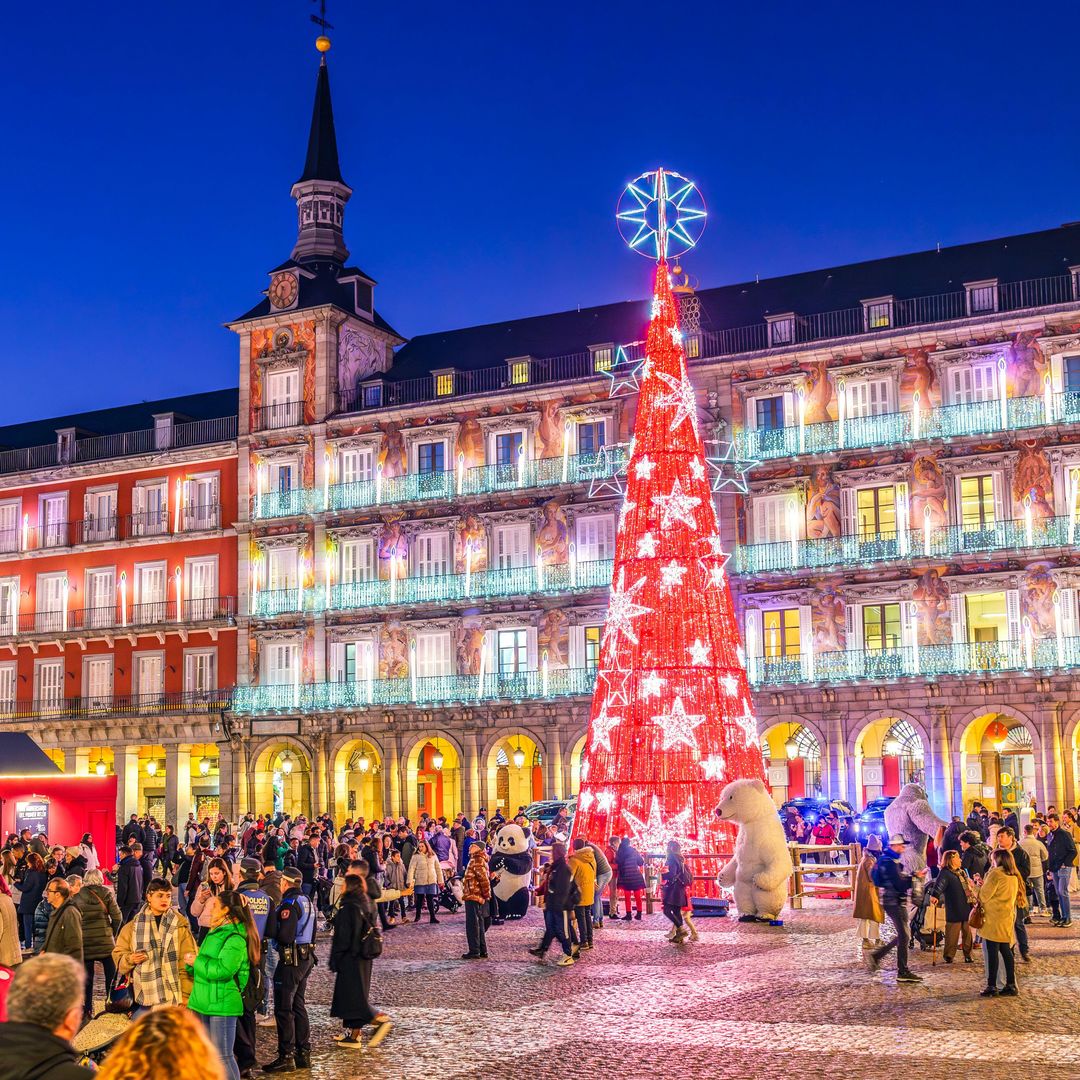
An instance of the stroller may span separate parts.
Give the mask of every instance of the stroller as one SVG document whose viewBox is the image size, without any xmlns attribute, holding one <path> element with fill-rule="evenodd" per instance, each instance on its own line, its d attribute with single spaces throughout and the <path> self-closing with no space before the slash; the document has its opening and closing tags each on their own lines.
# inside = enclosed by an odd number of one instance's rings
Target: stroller
<svg viewBox="0 0 1080 1080">
<path fill-rule="evenodd" d="M 923 888 L 910 924 L 910 944 L 913 948 L 917 942 L 921 951 L 927 951 L 942 945 L 944 940 L 944 929 L 933 929 L 933 919 L 930 928 L 926 927 L 928 913 L 931 907 L 931 890 L 928 886 Z M 939 924 L 943 921 L 939 918 Z"/>
<path fill-rule="evenodd" d="M 455 876 L 447 874 L 444 878 L 443 885 L 438 895 L 438 905 L 451 913 L 455 913 L 461 908 L 463 891 L 461 881 Z"/>
</svg>

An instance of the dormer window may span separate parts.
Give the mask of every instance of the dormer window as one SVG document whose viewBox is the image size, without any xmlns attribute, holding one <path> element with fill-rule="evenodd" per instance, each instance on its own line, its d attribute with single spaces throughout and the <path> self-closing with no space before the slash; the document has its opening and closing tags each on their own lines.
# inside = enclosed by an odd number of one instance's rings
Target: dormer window
<svg viewBox="0 0 1080 1080">
<path fill-rule="evenodd" d="M 154 446 L 158 450 L 171 448 L 173 444 L 175 421 L 175 413 L 154 414 Z"/>
<path fill-rule="evenodd" d="M 976 315 L 996 312 L 998 308 L 998 279 L 988 279 L 964 284 L 967 295 L 967 306 L 969 315 Z"/>
<path fill-rule="evenodd" d="M 66 464 L 74 461 L 76 439 L 75 438 L 75 429 L 67 429 L 57 430 L 57 448 L 58 462 L 62 464 Z"/>
<path fill-rule="evenodd" d="M 511 358 L 507 359 L 509 384 L 513 386 L 529 384 L 530 379 L 530 369 L 532 358 L 528 356 Z"/>
<path fill-rule="evenodd" d="M 765 316 L 768 328 L 768 343 L 769 347 L 787 346 L 795 343 L 795 313 L 786 313 L 781 315 Z"/>
<path fill-rule="evenodd" d="M 862 304 L 864 311 L 864 329 L 870 331 L 888 328 L 894 325 L 894 297 L 889 296 L 868 300 L 863 300 Z"/>
<path fill-rule="evenodd" d="M 1068 269 L 1071 276 L 1072 288 L 1072 297 L 1075 299 L 1080 299 L 1080 266 L 1073 266 Z"/>
<path fill-rule="evenodd" d="M 455 369 L 450 368 L 432 372 L 434 383 L 434 391 L 436 397 L 441 397 L 452 396 L 455 391 Z"/>
<path fill-rule="evenodd" d="M 589 346 L 592 359 L 592 367 L 594 372 L 606 372 L 610 371 L 613 365 L 614 357 L 614 343 L 608 343 L 606 344 Z"/>
<path fill-rule="evenodd" d="M 685 355 L 687 359 L 695 359 L 701 357 L 701 338 L 699 334 L 689 334 L 684 336 L 683 344 L 684 344 Z"/>
<path fill-rule="evenodd" d="M 361 396 L 360 394 L 361 407 L 365 409 L 381 407 L 383 402 L 383 380 L 374 380 L 366 382 L 361 385 Z"/>
</svg>

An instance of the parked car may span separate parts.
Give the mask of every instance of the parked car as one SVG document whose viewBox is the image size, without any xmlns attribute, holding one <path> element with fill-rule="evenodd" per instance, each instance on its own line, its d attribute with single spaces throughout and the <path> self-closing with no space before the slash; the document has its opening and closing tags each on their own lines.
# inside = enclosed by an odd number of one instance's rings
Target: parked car
<svg viewBox="0 0 1080 1080">
<path fill-rule="evenodd" d="M 576 809 L 577 797 L 567 800 L 544 800 L 532 803 L 524 809 L 524 816 L 530 821 L 538 820 L 545 825 L 549 825 L 553 823 L 560 808 L 566 808 L 568 824 L 572 825 Z"/>
<path fill-rule="evenodd" d="M 854 817 L 856 812 L 853 806 L 845 801 L 838 799 L 829 799 L 822 797 L 799 797 L 785 802 L 780 808 L 780 817 L 786 821 L 791 817 L 795 810 L 799 811 L 804 820 L 812 825 L 816 823 L 821 816 L 832 810 L 841 818 L 848 816 Z"/>
<path fill-rule="evenodd" d="M 860 843 L 864 844 L 871 835 L 878 835 L 886 844 L 888 839 L 888 830 L 885 824 L 884 817 L 885 810 L 894 799 L 890 796 L 871 800 L 860 814 L 856 818 L 855 824 Z"/>
</svg>

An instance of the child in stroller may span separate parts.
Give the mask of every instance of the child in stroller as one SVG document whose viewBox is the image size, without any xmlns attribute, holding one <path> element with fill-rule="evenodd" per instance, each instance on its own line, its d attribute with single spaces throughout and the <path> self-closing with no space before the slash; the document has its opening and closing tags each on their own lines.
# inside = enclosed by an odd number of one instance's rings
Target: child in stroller
<svg viewBox="0 0 1080 1080">
<path fill-rule="evenodd" d="M 462 906 L 463 888 L 461 879 L 445 870 L 443 884 L 438 896 L 439 905 L 451 913 L 455 913 Z"/>
</svg>

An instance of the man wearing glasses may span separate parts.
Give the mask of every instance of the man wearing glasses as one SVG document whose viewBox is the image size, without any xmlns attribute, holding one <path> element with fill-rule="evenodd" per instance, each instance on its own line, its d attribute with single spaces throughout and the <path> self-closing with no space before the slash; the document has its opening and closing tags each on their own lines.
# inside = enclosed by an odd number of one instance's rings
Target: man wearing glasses
<svg viewBox="0 0 1080 1080">
<path fill-rule="evenodd" d="M 48 883 L 44 896 L 53 909 L 47 927 L 42 952 L 69 956 L 83 965 L 83 931 L 81 914 L 73 902 L 70 887 L 64 879 L 54 879 Z"/>
</svg>

